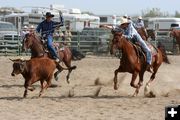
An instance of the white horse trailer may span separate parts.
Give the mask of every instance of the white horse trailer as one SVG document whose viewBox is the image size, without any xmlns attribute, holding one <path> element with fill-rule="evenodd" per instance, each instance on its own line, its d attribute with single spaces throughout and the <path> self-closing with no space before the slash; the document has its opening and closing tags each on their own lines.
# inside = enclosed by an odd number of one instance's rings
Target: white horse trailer
<svg viewBox="0 0 180 120">
<path fill-rule="evenodd" d="M 92 16 L 87 14 L 74 14 L 64 13 L 63 16 L 64 16 L 65 26 L 70 26 L 71 30 L 74 31 L 81 31 L 85 28 L 98 28 L 100 24 L 100 18 L 96 16 Z M 55 21 L 59 21 L 59 17 L 57 14 L 56 17 L 54 19 Z"/>
<path fill-rule="evenodd" d="M 99 15 L 100 19 L 100 25 L 108 25 L 112 26 L 116 25 L 117 19 L 116 20 L 116 15 Z"/>
<path fill-rule="evenodd" d="M 148 28 L 150 29 L 162 31 L 166 31 L 171 29 L 173 27 L 179 27 L 180 25 L 180 18 L 151 18 L 149 19 Z"/>
</svg>

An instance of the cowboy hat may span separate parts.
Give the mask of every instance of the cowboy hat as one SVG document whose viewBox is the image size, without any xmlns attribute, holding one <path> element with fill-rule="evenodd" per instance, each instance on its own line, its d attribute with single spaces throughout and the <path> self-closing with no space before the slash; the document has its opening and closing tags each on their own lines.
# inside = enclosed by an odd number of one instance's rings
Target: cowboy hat
<svg viewBox="0 0 180 120">
<path fill-rule="evenodd" d="M 26 26 L 24 26 L 23 29 L 28 29 L 28 27 Z"/>
<path fill-rule="evenodd" d="M 128 18 L 128 15 L 126 14 L 122 17 L 124 18 Z"/>
<path fill-rule="evenodd" d="M 141 15 L 140 17 L 139 15 L 138 19 L 142 19 Z"/>
<path fill-rule="evenodd" d="M 34 25 L 32 25 L 28 28 L 33 29 L 35 28 Z"/>
<path fill-rule="evenodd" d="M 128 19 L 126 18 L 121 18 L 120 21 L 120 25 L 128 23 L 130 23 Z"/>
<path fill-rule="evenodd" d="M 53 13 L 52 15 L 51 12 L 46 12 L 46 15 L 44 16 L 49 17 L 54 17 Z"/>
</svg>

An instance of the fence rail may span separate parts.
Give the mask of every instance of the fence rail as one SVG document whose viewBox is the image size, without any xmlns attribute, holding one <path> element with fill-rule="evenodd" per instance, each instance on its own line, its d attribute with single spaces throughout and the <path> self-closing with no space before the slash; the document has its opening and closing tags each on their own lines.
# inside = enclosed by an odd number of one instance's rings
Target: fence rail
<svg viewBox="0 0 180 120">
<path fill-rule="evenodd" d="M 84 53 L 90 53 L 94 54 L 101 53 L 108 53 L 109 51 L 109 44 L 111 32 L 108 30 L 84 30 L 84 31 L 73 34 L 71 42 L 68 42 L 72 45 L 70 47 L 73 49 L 75 49 Z M 11 55 L 29 55 L 29 53 L 22 53 L 21 51 L 21 47 L 22 43 L 20 42 L 21 40 L 16 38 L 14 39 L 8 39 L 10 38 L 6 39 L 0 40 L 0 55 L 6 56 Z M 173 54 L 176 53 L 175 47 L 175 43 L 173 39 L 169 37 L 156 37 L 158 38 L 154 41 L 150 41 L 154 44 L 157 45 L 158 42 L 162 42 L 165 46 L 168 52 L 169 53 Z M 62 43 L 62 40 L 60 39 L 56 39 L 55 42 Z"/>
</svg>

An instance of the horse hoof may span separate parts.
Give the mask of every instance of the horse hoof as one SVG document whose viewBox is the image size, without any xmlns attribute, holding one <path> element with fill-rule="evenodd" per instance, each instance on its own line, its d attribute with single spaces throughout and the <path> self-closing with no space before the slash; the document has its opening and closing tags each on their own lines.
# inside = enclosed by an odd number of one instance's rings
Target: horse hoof
<svg viewBox="0 0 180 120">
<path fill-rule="evenodd" d="M 23 95 L 23 98 L 27 98 L 27 95 Z"/>
<path fill-rule="evenodd" d="M 137 95 L 135 92 L 132 96 L 132 97 L 136 97 Z"/>
<path fill-rule="evenodd" d="M 116 86 L 114 86 L 114 90 L 118 90 L 118 87 Z"/>
<path fill-rule="evenodd" d="M 57 77 L 54 78 L 57 82 L 59 78 Z"/>
<path fill-rule="evenodd" d="M 69 80 L 66 80 L 68 84 L 70 84 Z"/>
<path fill-rule="evenodd" d="M 39 95 L 39 99 L 42 95 L 42 94 L 41 92 Z"/>
</svg>

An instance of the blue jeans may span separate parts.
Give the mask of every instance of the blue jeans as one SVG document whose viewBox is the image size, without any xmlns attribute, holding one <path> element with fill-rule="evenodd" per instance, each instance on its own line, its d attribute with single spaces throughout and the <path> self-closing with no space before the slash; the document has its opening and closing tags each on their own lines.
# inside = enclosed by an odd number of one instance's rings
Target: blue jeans
<svg viewBox="0 0 180 120">
<path fill-rule="evenodd" d="M 53 37 L 50 35 L 48 35 L 47 40 L 47 47 L 49 50 L 53 58 L 54 59 L 58 58 L 58 56 L 54 47 L 53 46 Z"/>
<path fill-rule="evenodd" d="M 151 51 L 145 42 L 141 37 L 139 34 L 137 34 L 133 36 L 136 38 L 136 39 L 138 43 L 140 43 L 141 46 L 144 51 L 145 51 L 146 55 L 147 63 L 151 65 L 152 60 L 152 56 Z"/>
</svg>

